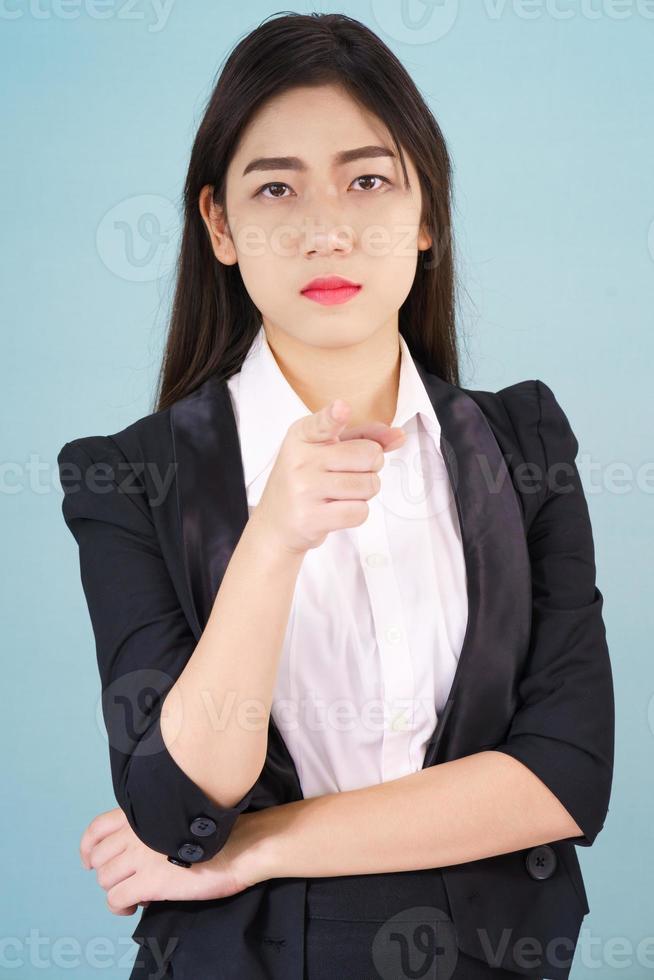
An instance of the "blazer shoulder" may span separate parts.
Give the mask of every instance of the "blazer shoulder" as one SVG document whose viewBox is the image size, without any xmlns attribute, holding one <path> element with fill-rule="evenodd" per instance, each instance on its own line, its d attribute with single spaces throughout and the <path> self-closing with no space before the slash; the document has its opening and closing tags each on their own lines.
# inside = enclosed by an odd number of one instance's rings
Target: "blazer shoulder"
<svg viewBox="0 0 654 980">
<path fill-rule="evenodd" d="M 578 442 L 567 415 L 550 386 L 540 379 L 517 383 L 499 390 L 498 393 L 515 429 L 517 437 L 527 444 L 537 446 L 543 462 L 546 468 L 561 462 L 573 463 L 578 453 Z"/>
<path fill-rule="evenodd" d="M 65 443 L 58 452 L 57 461 L 60 465 L 67 462 L 84 463 L 92 463 L 126 461 L 133 463 L 141 463 L 146 460 L 158 459 L 162 455 L 166 457 L 170 454 L 171 435 L 170 430 L 170 407 L 142 416 L 122 429 L 106 435 L 97 434 L 75 437 Z"/>
<path fill-rule="evenodd" d="M 67 524 L 75 517 L 102 517 L 113 522 L 148 530 L 154 519 L 155 513 L 168 494 L 162 494 L 162 488 L 169 490 L 176 473 L 169 408 L 140 417 L 119 431 L 106 435 L 94 434 L 71 439 L 62 446 L 57 455 L 60 482 L 63 492 L 62 511 Z"/>
<path fill-rule="evenodd" d="M 538 431 L 541 409 L 538 387 L 540 382 L 534 379 L 529 379 L 514 383 L 495 392 L 477 389 L 463 389 L 480 407 L 505 451 L 510 451 L 515 447 L 525 459 L 541 456 Z"/>
<path fill-rule="evenodd" d="M 549 385 L 540 379 L 527 379 L 504 387 L 495 392 L 464 389 L 477 403 L 484 413 L 509 463 L 510 469 L 522 478 L 523 471 L 518 472 L 519 465 L 524 462 L 542 490 L 536 494 L 536 486 L 528 480 L 530 496 L 540 504 L 549 496 L 551 489 L 550 474 L 562 469 L 572 472 L 578 449 L 578 442 L 565 412 Z M 534 511 L 534 500 L 530 498 L 529 505 Z"/>
<path fill-rule="evenodd" d="M 462 389 L 477 402 L 492 423 L 509 422 L 518 443 L 524 450 L 530 450 L 539 445 L 543 456 L 547 456 L 548 446 L 558 452 L 562 450 L 568 455 L 576 456 L 578 445 L 566 413 L 549 385 L 539 379 L 528 379 L 504 387 L 495 392 L 470 389 Z"/>
</svg>

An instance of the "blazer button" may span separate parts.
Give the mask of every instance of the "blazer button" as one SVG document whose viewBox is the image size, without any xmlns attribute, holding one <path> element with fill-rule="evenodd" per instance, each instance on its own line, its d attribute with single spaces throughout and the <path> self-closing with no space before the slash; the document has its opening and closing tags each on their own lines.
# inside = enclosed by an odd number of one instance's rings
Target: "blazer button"
<svg viewBox="0 0 654 980">
<path fill-rule="evenodd" d="M 204 848 L 198 844 L 187 842 L 182 845 L 178 850 L 178 856 L 184 861 L 190 862 L 192 863 L 201 860 L 204 854 Z"/>
<path fill-rule="evenodd" d="M 197 817 L 190 823 L 190 832 L 196 836 L 203 837 L 208 837 L 216 832 L 216 823 L 212 819 L 204 817 Z"/>
<path fill-rule="evenodd" d="M 546 844 L 531 848 L 526 856 L 525 861 L 528 873 L 535 879 L 542 880 L 551 877 L 555 870 L 557 865 L 557 857 L 553 848 Z"/>
</svg>

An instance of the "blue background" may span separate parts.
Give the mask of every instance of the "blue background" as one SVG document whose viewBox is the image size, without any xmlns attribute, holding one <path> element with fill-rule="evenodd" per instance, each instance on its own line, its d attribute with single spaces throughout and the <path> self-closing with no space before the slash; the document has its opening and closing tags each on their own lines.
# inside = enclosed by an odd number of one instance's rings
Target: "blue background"
<svg viewBox="0 0 654 980">
<path fill-rule="evenodd" d="M 79 837 L 94 814 L 114 807 L 91 627 L 80 584 L 76 544 L 63 522 L 56 456 L 63 443 L 79 436 L 114 432 L 152 410 L 155 377 L 162 351 L 179 229 L 179 203 L 192 140 L 221 61 L 235 43 L 279 7 L 266 3 L 147 3 L 69 4 L 6 0 L 0 10 L 3 249 L 2 273 L 3 511 L 4 680 L 3 873 L 0 968 L 16 976 L 95 977 L 87 943 L 105 936 L 104 978 L 127 977 L 136 949 L 129 938 L 138 919 L 112 916 L 93 872 L 83 871 L 78 856 Z M 578 848 L 592 911 L 584 921 L 571 978 L 647 977 L 654 969 L 654 922 L 651 917 L 653 700 L 651 566 L 653 509 L 652 414 L 647 393 L 651 377 L 654 283 L 654 91 L 652 61 L 654 2 L 619 0 L 466 3 L 377 2 L 297 4 L 293 11 L 340 10 L 366 22 L 395 51 L 413 76 L 444 131 L 454 164 L 455 230 L 461 287 L 459 312 L 463 385 L 493 390 L 526 378 L 540 378 L 552 388 L 574 427 L 594 531 L 598 574 L 614 671 L 618 720 L 614 788 L 607 824 L 592 849 Z M 40 954 L 49 969 L 38 969 L 29 932 L 47 939 Z M 81 944 L 77 960 L 65 938 Z"/>
</svg>

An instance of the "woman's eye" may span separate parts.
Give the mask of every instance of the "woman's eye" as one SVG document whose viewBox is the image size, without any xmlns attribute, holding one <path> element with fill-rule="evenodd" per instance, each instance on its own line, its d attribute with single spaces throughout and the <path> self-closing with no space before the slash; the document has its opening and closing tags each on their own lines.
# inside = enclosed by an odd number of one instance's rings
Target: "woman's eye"
<svg viewBox="0 0 654 980">
<path fill-rule="evenodd" d="M 287 188 L 290 186 L 282 182 L 271 182 L 264 185 L 259 190 L 255 195 L 255 196 L 263 195 L 263 191 L 269 188 Z M 277 199 L 283 195 L 277 194 L 273 194 L 272 197 Z"/>
<path fill-rule="evenodd" d="M 355 183 L 358 181 L 371 181 L 378 180 L 388 184 L 391 182 L 386 178 L 380 175 L 372 175 L 364 175 L 357 177 L 353 183 Z M 366 189 L 378 189 L 376 188 L 363 188 Z"/>
<path fill-rule="evenodd" d="M 283 192 L 283 189 L 290 189 L 289 185 L 283 182 L 269 182 L 261 187 L 254 196 L 264 196 L 270 199 L 282 199 L 286 196 Z M 355 184 L 361 181 L 368 182 L 377 180 L 390 185 L 388 178 L 378 175 L 371 174 L 369 175 L 362 175 L 356 178 L 352 183 Z M 360 190 L 372 190 L 379 189 L 378 187 L 360 187 Z M 266 190 L 270 190 L 270 195 L 264 194 Z M 283 193 L 277 193 L 281 189 Z"/>
</svg>

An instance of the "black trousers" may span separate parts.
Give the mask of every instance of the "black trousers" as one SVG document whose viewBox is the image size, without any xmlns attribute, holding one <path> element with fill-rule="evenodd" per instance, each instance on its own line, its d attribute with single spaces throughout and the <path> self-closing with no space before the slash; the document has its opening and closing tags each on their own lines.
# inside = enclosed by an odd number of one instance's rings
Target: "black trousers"
<svg viewBox="0 0 654 980">
<path fill-rule="evenodd" d="M 335 977 L 354 980 L 404 980 L 410 978 L 425 980 L 516 980 L 525 975 L 491 966 L 458 950 L 447 894 L 439 869 L 330 878 L 309 878 L 307 886 L 305 952 L 305 980 L 331 980 Z"/>
<path fill-rule="evenodd" d="M 158 962 L 150 949 L 146 945 L 141 945 L 135 958 L 129 980 L 173 980 L 173 969 L 171 963 L 162 969 L 160 962 Z"/>
<path fill-rule="evenodd" d="M 457 980 L 525 980 L 524 974 L 493 967 L 458 950 L 447 894 L 439 869 L 360 876 L 308 878 L 305 926 L 305 955 L 304 980 Z M 130 980 L 175 980 L 174 961 L 163 973 L 147 948 L 141 946 Z M 211 963 L 198 962 L 194 975 L 199 980 L 216 977 Z"/>
</svg>

